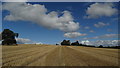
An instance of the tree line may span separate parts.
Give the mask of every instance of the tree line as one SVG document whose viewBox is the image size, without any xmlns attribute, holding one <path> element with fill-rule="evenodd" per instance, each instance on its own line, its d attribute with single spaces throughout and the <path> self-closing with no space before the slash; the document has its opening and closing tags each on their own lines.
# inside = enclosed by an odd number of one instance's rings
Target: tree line
<svg viewBox="0 0 120 68">
<path fill-rule="evenodd" d="M 62 45 L 66 46 L 64 45 L 69 46 L 80 46 L 93 47 L 97 47 L 93 45 L 90 45 L 82 44 L 77 41 L 71 43 L 70 40 L 63 40 L 61 43 L 61 45 Z M 120 49 L 120 46 L 109 46 L 105 47 L 102 45 L 100 45 L 96 48 L 115 48 Z M 58 44 L 57 43 L 57 45 L 58 45 Z"/>
<path fill-rule="evenodd" d="M 4 29 L 2 33 L 1 32 L 2 38 L 2 45 L 17 45 L 17 42 L 15 38 L 16 37 L 20 36 L 19 35 L 19 34 L 14 32 L 9 29 Z M 87 45 L 79 43 L 79 41 L 76 41 L 71 43 L 70 40 L 63 40 L 61 43 L 61 45 L 72 46 L 80 46 L 93 47 L 97 47 L 93 45 Z M 102 45 L 97 46 L 100 48 L 120 48 L 120 46 L 111 46 L 105 47 Z M 55 44 L 58 45 L 60 44 Z"/>
</svg>

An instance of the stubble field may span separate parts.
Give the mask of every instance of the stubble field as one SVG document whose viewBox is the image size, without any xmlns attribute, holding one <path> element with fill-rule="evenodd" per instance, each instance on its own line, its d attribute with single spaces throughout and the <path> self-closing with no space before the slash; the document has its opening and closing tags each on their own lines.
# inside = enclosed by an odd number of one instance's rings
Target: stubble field
<svg viewBox="0 0 120 68">
<path fill-rule="evenodd" d="M 62 46 L 46 45 L 35 45 L 29 44 L 31 45 L 26 44 L 22 45 L 23 44 L 16 46 L 2 46 L 2 65 L 5 66 L 118 66 L 118 58 L 119 60 L 118 53 L 118 49 L 99 48 L 86 47 L 78 46 Z"/>
</svg>

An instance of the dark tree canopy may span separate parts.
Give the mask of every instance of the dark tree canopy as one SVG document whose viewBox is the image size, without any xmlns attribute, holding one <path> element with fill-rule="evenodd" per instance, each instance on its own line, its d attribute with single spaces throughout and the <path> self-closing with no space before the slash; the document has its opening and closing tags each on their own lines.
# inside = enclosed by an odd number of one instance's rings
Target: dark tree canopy
<svg viewBox="0 0 120 68">
<path fill-rule="evenodd" d="M 94 45 L 90 45 L 79 43 L 79 41 L 73 42 L 71 44 L 70 40 L 64 40 L 61 42 L 61 46 L 62 45 L 75 46 L 79 46 L 92 47 L 97 47 Z M 103 45 L 99 45 L 98 48 L 113 48 L 120 49 L 120 44 L 118 42 L 118 46 L 110 46 L 104 47 Z M 57 44 L 56 43 L 56 45 L 57 45 Z"/>
<path fill-rule="evenodd" d="M 61 43 L 61 45 L 70 45 L 70 40 L 63 40 Z"/>
<path fill-rule="evenodd" d="M 2 33 L 2 38 L 3 42 L 2 40 L 2 45 L 10 45 L 17 44 L 15 37 L 18 37 L 18 33 L 14 33 L 14 32 L 8 29 L 4 29 Z"/>
<path fill-rule="evenodd" d="M 73 45 L 79 46 L 79 42 L 77 41 L 70 44 Z"/>
<path fill-rule="evenodd" d="M 99 48 L 103 48 L 102 44 L 101 46 L 100 44 Z"/>
</svg>

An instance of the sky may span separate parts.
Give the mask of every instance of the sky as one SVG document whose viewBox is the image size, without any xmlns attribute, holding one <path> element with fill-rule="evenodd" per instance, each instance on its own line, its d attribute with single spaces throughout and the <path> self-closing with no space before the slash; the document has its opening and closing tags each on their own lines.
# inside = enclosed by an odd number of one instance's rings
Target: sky
<svg viewBox="0 0 120 68">
<path fill-rule="evenodd" d="M 82 43 L 93 44 L 93 42 L 91 43 L 89 42 L 94 41 L 94 44 L 98 43 L 98 41 L 102 44 L 104 42 L 116 42 L 116 40 L 118 40 L 118 18 L 119 20 L 118 13 L 119 15 L 118 10 L 120 10 L 118 7 L 118 2 L 94 2 L 8 2 L 2 4 L 2 29 L 9 29 L 17 33 L 19 33 L 19 38 L 17 38 L 18 42 L 27 43 L 34 43 L 53 44 L 60 43 L 63 39 L 71 40 L 71 42 L 73 42 L 77 40 Z"/>
</svg>

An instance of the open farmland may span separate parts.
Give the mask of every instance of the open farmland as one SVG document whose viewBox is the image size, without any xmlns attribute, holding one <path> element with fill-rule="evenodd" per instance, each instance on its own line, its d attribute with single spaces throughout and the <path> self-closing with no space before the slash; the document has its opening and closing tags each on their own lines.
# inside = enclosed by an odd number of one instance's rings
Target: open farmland
<svg viewBox="0 0 120 68">
<path fill-rule="evenodd" d="M 77 46 L 62 46 L 46 45 L 31 45 L 33 44 L 29 45 L 28 44 L 24 45 L 26 44 L 22 45 L 23 44 L 16 46 L 3 46 L 2 49 L 2 57 L 3 61 L 2 59 L 3 66 L 118 66 L 118 49 L 114 49 L 100 48 L 85 47 Z"/>
</svg>

